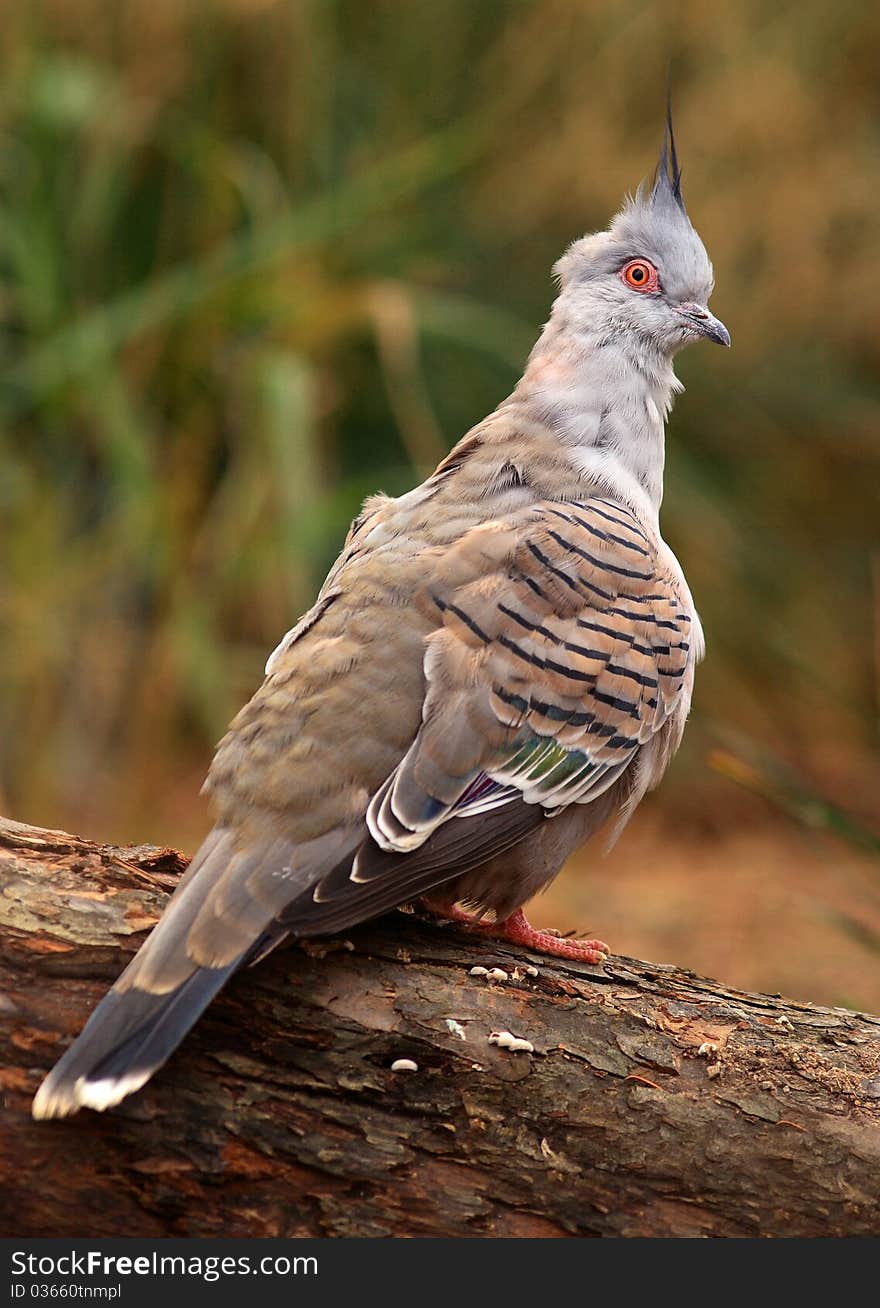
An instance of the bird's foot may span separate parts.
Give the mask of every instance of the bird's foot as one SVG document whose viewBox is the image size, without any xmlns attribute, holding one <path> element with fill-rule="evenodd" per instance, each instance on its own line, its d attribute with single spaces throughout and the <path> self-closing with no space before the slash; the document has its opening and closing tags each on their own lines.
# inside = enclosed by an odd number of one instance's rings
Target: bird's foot
<svg viewBox="0 0 880 1308">
<path fill-rule="evenodd" d="M 552 931 L 535 929 L 528 921 L 521 908 L 504 920 L 482 928 L 495 937 L 547 955 L 584 962 L 594 965 L 603 963 L 610 952 L 609 946 L 599 939 L 573 939 L 564 937 Z"/>
<path fill-rule="evenodd" d="M 598 965 L 604 962 L 610 952 L 609 947 L 604 941 L 593 939 L 569 939 L 553 932 L 535 929 L 527 920 L 522 909 L 517 910 L 504 920 L 487 923 L 475 918 L 453 904 L 444 904 L 425 899 L 425 904 L 433 912 L 444 918 L 461 924 L 470 930 L 501 940 L 522 946 L 536 952 L 551 956 Z"/>
</svg>

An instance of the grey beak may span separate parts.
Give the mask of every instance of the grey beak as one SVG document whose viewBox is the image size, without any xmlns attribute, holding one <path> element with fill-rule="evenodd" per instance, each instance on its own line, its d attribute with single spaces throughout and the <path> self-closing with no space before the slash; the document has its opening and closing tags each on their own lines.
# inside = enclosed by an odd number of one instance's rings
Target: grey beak
<svg viewBox="0 0 880 1308">
<path fill-rule="evenodd" d="M 729 347 L 731 343 L 730 335 L 726 327 L 720 320 L 710 313 L 706 307 L 698 304 L 682 304 L 679 311 L 687 318 L 693 327 L 708 339 L 718 344 Z"/>
</svg>

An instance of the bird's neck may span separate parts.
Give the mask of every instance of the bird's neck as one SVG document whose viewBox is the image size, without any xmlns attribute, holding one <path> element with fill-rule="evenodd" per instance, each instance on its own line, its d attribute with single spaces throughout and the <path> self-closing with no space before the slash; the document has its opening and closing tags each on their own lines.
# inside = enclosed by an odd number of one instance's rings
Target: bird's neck
<svg viewBox="0 0 880 1308">
<path fill-rule="evenodd" d="M 631 337 L 576 331 L 553 317 L 532 351 L 525 373 L 509 402 L 525 407 L 530 417 L 549 427 L 563 448 L 578 478 L 628 503 L 642 518 L 656 526 L 662 497 L 665 450 L 665 421 L 675 393 L 682 388 L 667 357 L 644 350 Z"/>
</svg>

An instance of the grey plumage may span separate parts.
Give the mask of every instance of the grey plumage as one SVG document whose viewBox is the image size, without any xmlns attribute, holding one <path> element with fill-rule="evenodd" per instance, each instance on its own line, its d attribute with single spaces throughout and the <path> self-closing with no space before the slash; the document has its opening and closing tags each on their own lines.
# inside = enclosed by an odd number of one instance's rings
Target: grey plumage
<svg viewBox="0 0 880 1308">
<path fill-rule="evenodd" d="M 38 1118 L 110 1106 L 138 1087 L 161 1065 L 232 971 L 268 953 L 283 937 L 330 933 L 425 895 L 468 904 L 512 923 L 523 903 L 555 876 L 568 854 L 614 815 L 620 825 L 662 775 L 681 738 L 703 637 L 683 571 L 660 535 L 665 419 L 678 386 L 671 359 L 684 344 L 701 337 L 729 344 L 726 329 L 706 309 L 713 282 L 708 256 L 687 215 L 670 121 L 654 185 L 628 201 L 606 231 L 576 242 L 557 264 L 561 292 L 518 386 L 489 417 L 468 433 L 426 482 L 397 500 L 378 495 L 365 504 L 313 608 L 283 640 L 268 662 L 266 679 L 220 743 L 207 783 L 217 820 L 155 930 L 40 1089 L 33 1105 Z M 600 942 L 585 942 L 580 957 L 598 959 Z"/>
</svg>

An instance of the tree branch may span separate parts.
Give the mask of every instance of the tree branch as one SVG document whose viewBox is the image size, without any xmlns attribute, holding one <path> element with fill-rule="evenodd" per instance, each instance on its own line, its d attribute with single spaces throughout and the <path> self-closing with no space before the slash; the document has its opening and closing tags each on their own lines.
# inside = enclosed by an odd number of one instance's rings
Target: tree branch
<svg viewBox="0 0 880 1308">
<path fill-rule="evenodd" d="M 614 956 L 601 969 L 541 959 L 399 912 L 338 939 L 288 947 L 232 981 L 179 1051 L 146 1089 L 106 1116 L 84 1112 L 68 1122 L 34 1123 L 28 1109 L 37 1085 L 157 918 L 186 860 L 169 848 L 99 846 L 66 834 L 0 822 L 0 1230 L 18 1235 L 459 1236 L 848 1236 L 880 1233 L 880 1018 L 733 990 L 679 969 Z M 532 1041 L 535 1053 L 506 1051 L 487 1039 L 501 1029 Z M 473 965 L 504 969 L 506 981 L 469 975 Z M 391 1072 L 400 1057 L 418 1063 L 418 1072 Z"/>
</svg>

